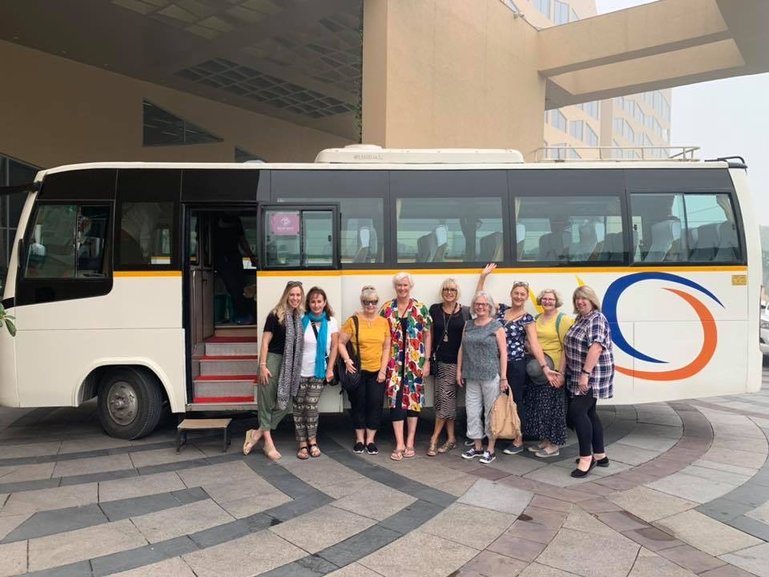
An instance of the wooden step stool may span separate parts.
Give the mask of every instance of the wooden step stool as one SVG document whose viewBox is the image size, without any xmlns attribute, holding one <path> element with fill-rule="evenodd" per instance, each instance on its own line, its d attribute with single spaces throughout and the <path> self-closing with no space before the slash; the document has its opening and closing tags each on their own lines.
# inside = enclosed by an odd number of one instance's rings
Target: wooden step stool
<svg viewBox="0 0 769 577">
<path fill-rule="evenodd" d="M 187 441 L 187 432 L 191 430 L 208 430 L 219 429 L 223 430 L 223 447 L 222 452 L 226 452 L 231 441 L 228 428 L 232 418 L 210 419 L 192 419 L 188 418 L 183 420 L 177 427 L 176 444 L 176 452 L 179 453 L 181 448 Z"/>
</svg>

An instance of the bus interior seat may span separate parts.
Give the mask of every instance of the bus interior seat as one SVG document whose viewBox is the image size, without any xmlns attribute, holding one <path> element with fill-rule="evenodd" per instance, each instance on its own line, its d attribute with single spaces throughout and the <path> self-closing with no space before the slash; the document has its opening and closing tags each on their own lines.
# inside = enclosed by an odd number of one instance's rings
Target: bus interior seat
<svg viewBox="0 0 769 577">
<path fill-rule="evenodd" d="M 571 230 L 568 228 L 560 232 L 553 232 L 542 235 L 539 240 L 539 259 L 550 261 L 564 261 L 568 260 L 569 250 L 571 246 Z"/>
<path fill-rule="evenodd" d="M 367 226 L 362 226 L 358 229 L 357 240 L 357 249 L 352 262 L 355 263 L 360 263 L 369 262 L 371 248 L 371 244 L 372 229 Z"/>
<path fill-rule="evenodd" d="M 416 262 L 425 263 L 432 261 L 438 248 L 437 238 L 434 232 L 432 232 L 417 238 L 417 249 Z"/>
<path fill-rule="evenodd" d="M 498 231 L 490 234 L 480 239 L 480 260 L 483 262 L 498 262 L 503 260 L 503 233 Z"/>
<path fill-rule="evenodd" d="M 644 262 L 659 262 L 667 260 L 675 256 L 676 248 L 680 242 L 681 230 L 681 222 L 677 219 L 668 219 L 655 223 L 651 228 L 652 242 L 649 250 L 644 258 Z"/>
<path fill-rule="evenodd" d="M 720 241 L 719 229 L 720 223 L 711 223 L 697 227 L 696 238 L 696 243 L 690 255 L 690 260 L 695 261 L 710 261 L 714 260 Z"/>
<path fill-rule="evenodd" d="M 737 260 L 738 254 L 738 240 L 736 231 L 736 227 L 729 221 L 721 223 L 719 230 L 719 243 L 717 252 L 715 256 L 715 260 L 721 262 Z"/>
<path fill-rule="evenodd" d="M 448 231 L 446 225 L 440 225 L 435 228 L 433 232 L 436 238 L 437 247 L 431 262 L 444 262 L 448 244 Z"/>
<path fill-rule="evenodd" d="M 597 260 L 604 260 L 612 262 L 622 262 L 624 255 L 624 241 L 622 232 L 606 234 L 603 245 L 600 258 Z"/>
<path fill-rule="evenodd" d="M 579 227 L 579 242 L 572 247 L 570 251 L 570 260 L 575 261 L 582 261 L 589 260 L 593 255 L 600 242 L 603 243 L 605 232 L 605 227 L 603 223 L 591 222 L 587 222 Z"/>
<path fill-rule="evenodd" d="M 518 223 L 516 226 L 516 250 L 518 259 L 522 258 L 524 249 L 525 240 L 526 232 L 526 228 L 524 224 Z"/>
</svg>

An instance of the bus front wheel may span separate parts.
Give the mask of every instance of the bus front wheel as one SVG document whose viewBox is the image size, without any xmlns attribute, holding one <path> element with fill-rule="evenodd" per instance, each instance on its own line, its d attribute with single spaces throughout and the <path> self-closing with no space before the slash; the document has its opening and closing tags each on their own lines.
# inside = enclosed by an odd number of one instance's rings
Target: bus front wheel
<svg viewBox="0 0 769 577">
<path fill-rule="evenodd" d="M 160 384 L 152 374 L 142 369 L 126 367 L 110 370 L 105 376 L 99 388 L 98 397 L 98 413 L 100 422 L 107 435 L 123 439 L 137 439 L 147 435 L 155 429 L 160 419 L 163 399 L 160 388 Z"/>
</svg>

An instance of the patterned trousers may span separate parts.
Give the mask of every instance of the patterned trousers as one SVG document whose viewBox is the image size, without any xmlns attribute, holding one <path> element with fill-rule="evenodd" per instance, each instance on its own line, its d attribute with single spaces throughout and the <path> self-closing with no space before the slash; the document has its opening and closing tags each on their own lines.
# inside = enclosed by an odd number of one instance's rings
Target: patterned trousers
<svg viewBox="0 0 769 577">
<path fill-rule="evenodd" d="M 324 380 L 313 377 L 301 377 L 298 392 L 293 401 L 293 411 L 296 440 L 301 443 L 316 438 L 317 434 L 318 420 L 318 403 L 325 384 Z"/>
</svg>

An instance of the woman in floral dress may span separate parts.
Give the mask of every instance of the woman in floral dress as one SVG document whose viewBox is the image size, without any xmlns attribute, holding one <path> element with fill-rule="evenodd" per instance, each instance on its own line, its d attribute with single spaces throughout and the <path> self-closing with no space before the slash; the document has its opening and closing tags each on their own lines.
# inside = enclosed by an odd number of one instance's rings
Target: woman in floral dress
<svg viewBox="0 0 769 577">
<path fill-rule="evenodd" d="M 405 271 L 394 275 L 393 282 L 396 293 L 396 298 L 385 303 L 379 314 L 389 321 L 391 341 L 391 356 L 388 367 L 387 392 L 396 445 L 390 459 L 397 461 L 415 456 L 414 444 L 418 417 L 424 401 L 423 381 L 425 375 L 429 374 L 429 359 L 431 351 L 431 319 L 427 306 L 411 297 L 413 282 L 411 275 Z M 407 433 L 404 441 L 404 418 L 407 422 Z"/>
</svg>

